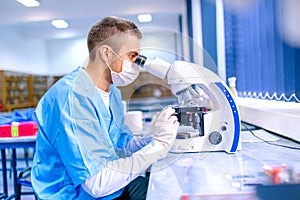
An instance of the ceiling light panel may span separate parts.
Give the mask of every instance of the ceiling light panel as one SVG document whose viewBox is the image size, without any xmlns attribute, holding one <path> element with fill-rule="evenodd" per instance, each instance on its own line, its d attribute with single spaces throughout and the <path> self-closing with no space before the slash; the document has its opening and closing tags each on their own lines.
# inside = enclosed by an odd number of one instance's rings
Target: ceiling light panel
<svg viewBox="0 0 300 200">
<path fill-rule="evenodd" d="M 27 7 L 38 7 L 40 5 L 39 1 L 35 0 L 18 0 L 16 1 Z"/>
<path fill-rule="evenodd" d="M 61 29 L 68 28 L 68 23 L 64 20 L 52 20 L 51 23 L 53 26 L 59 29 Z"/>
<path fill-rule="evenodd" d="M 153 21 L 152 20 L 152 15 L 150 14 L 139 14 L 137 17 L 139 22 L 144 23 Z"/>
</svg>

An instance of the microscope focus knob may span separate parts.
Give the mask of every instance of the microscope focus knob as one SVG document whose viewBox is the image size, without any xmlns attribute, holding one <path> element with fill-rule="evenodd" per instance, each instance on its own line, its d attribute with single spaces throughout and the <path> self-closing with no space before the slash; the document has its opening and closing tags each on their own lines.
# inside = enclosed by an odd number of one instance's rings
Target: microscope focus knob
<svg viewBox="0 0 300 200">
<path fill-rule="evenodd" d="M 209 138 L 209 142 L 214 145 L 217 145 L 221 143 L 222 139 L 222 135 L 218 132 L 214 131 L 215 132 L 210 133 Z"/>
<path fill-rule="evenodd" d="M 222 131 L 226 131 L 227 129 L 228 128 L 224 125 L 222 125 L 221 128 Z"/>
</svg>

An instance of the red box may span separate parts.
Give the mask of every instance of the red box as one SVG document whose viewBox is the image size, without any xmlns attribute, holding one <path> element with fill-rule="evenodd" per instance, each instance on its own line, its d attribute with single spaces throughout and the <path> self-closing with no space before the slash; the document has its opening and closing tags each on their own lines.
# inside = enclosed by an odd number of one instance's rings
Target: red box
<svg viewBox="0 0 300 200">
<path fill-rule="evenodd" d="M 38 127 L 36 122 L 32 121 L 28 121 L 30 122 L 13 122 L 12 124 L 4 125 L 0 126 L 0 137 L 15 137 L 30 136 L 34 136 L 36 135 L 38 131 Z"/>
</svg>

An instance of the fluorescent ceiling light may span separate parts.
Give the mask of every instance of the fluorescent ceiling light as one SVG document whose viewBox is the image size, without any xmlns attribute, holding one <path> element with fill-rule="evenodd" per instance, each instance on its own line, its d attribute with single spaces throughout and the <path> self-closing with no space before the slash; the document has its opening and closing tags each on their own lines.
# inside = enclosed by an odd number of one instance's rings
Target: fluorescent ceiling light
<svg viewBox="0 0 300 200">
<path fill-rule="evenodd" d="M 151 22 L 152 20 L 152 15 L 150 14 L 139 14 L 137 17 L 139 22 L 143 23 L 147 22 Z"/>
<path fill-rule="evenodd" d="M 38 7 L 40 4 L 38 0 L 18 0 L 16 1 L 22 4 L 27 7 Z"/>
<path fill-rule="evenodd" d="M 68 27 L 68 23 L 66 21 L 62 20 L 52 20 L 51 23 L 54 27 L 61 29 L 63 28 L 67 28 Z"/>
</svg>

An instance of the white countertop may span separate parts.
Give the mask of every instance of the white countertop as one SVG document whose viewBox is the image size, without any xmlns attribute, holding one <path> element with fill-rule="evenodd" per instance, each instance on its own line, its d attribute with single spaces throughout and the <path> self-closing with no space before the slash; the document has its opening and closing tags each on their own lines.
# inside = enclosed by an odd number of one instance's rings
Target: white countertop
<svg viewBox="0 0 300 200">
<path fill-rule="evenodd" d="M 243 148 L 234 154 L 230 154 L 223 152 L 209 152 L 193 153 L 175 154 L 169 153 L 167 158 L 159 161 L 152 166 L 150 175 L 150 179 L 147 196 L 147 200 L 153 200 L 162 199 L 167 200 L 201 199 L 225 199 L 251 199 L 256 199 L 255 194 L 255 188 L 252 184 L 271 184 L 270 178 L 264 174 L 263 166 L 267 165 L 279 165 L 284 164 L 288 166 L 293 167 L 294 171 L 300 173 L 300 157 L 299 150 L 295 150 L 271 145 L 261 141 L 255 142 L 242 142 Z M 288 140 L 281 138 L 276 139 L 268 137 L 274 143 L 300 147 L 300 145 Z"/>
</svg>

